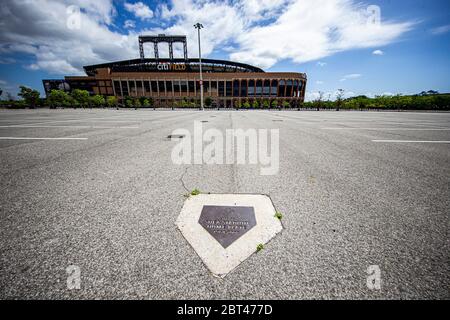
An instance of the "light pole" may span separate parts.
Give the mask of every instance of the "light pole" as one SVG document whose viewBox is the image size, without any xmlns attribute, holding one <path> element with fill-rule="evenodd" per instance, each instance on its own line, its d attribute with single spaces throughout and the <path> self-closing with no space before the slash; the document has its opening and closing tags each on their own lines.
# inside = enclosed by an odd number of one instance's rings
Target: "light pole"
<svg viewBox="0 0 450 320">
<path fill-rule="evenodd" d="M 200 29 L 204 27 L 203 26 L 201 23 L 197 23 L 193 26 L 198 30 L 198 39 L 199 53 L 200 79 L 200 86 L 201 104 L 201 108 L 202 112 L 204 110 L 203 91 L 203 84 L 202 69 L 201 52 L 200 33 Z"/>
</svg>

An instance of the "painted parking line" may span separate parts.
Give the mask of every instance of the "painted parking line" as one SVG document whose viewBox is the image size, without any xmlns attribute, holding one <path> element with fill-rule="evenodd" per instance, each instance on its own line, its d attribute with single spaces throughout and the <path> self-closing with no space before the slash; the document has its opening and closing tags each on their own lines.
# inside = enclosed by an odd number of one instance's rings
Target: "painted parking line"
<svg viewBox="0 0 450 320">
<path fill-rule="evenodd" d="M 450 128 L 353 128 L 342 128 L 338 127 L 334 128 L 332 127 L 328 127 L 330 128 L 322 128 L 320 129 L 327 130 L 366 130 L 387 131 L 450 131 Z"/>
<path fill-rule="evenodd" d="M 72 126 L 68 125 L 67 126 L 63 125 L 48 126 L 44 125 L 9 125 L 5 126 L 0 126 L 0 128 L 82 128 L 103 129 L 137 129 L 140 127 L 132 126 L 87 126 L 79 125 L 81 126 L 76 125 Z"/>
<path fill-rule="evenodd" d="M 60 123 L 75 122 L 86 123 L 90 122 L 107 123 L 137 123 L 143 121 L 141 120 L 135 120 L 137 121 L 131 120 L 97 120 L 100 119 L 111 119 L 109 118 L 82 118 L 80 119 L 56 120 L 51 119 L 47 119 L 47 120 L 43 119 L 41 119 L 46 121 L 44 121 L 29 123 L 29 125 L 46 125 L 54 123 Z M 11 122 L 22 121 L 19 119 L 13 119 L 15 120 L 11 120 Z"/>
<path fill-rule="evenodd" d="M 88 138 L 82 138 L 64 137 L 61 138 L 47 137 L 7 137 L 0 137 L 0 140 L 88 140 Z"/>
<path fill-rule="evenodd" d="M 372 140 L 372 142 L 381 143 L 425 143 L 442 144 L 450 144 L 450 141 L 428 141 L 410 140 Z"/>
</svg>

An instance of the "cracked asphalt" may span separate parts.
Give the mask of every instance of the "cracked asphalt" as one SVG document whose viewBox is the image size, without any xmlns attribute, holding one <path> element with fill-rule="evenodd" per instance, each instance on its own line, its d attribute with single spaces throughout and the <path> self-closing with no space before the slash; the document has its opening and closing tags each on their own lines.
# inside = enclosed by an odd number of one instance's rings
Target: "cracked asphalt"
<svg viewBox="0 0 450 320">
<path fill-rule="evenodd" d="M 450 269 L 449 249 L 450 143 L 450 113 L 245 111 L 43 110 L 0 110 L 0 220 L 1 224 L 0 299 L 357 299 L 449 299 Z M 269 195 L 277 209 L 283 213 L 284 230 L 259 253 L 251 256 L 223 280 L 213 277 L 174 225 L 188 191 L 195 188 L 212 193 L 259 193 Z M 167 138 L 175 129 L 184 128 L 192 131 L 195 119 L 202 122 L 204 129 L 280 129 L 280 173 L 272 176 L 261 176 L 259 165 L 174 165 L 171 160 L 172 148 L 178 143 Z M 79 267 L 81 274 L 81 289 L 68 290 L 66 268 L 72 265 Z M 381 290 L 369 289 L 367 285 L 367 267 L 378 265 L 381 273 Z M 78 138 L 67 140 L 56 140 L 52 138 Z"/>
</svg>

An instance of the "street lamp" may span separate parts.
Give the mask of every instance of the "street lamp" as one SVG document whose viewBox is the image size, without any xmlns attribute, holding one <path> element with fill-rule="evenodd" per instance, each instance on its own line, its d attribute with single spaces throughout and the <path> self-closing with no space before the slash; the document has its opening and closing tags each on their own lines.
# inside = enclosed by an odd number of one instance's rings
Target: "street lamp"
<svg viewBox="0 0 450 320">
<path fill-rule="evenodd" d="M 202 24 L 201 23 L 197 23 L 193 26 L 198 30 L 198 39 L 199 53 L 199 57 L 200 75 L 200 85 L 201 103 L 201 108 L 202 112 L 204 110 L 203 91 L 203 84 L 202 69 L 201 52 L 200 33 L 200 29 L 204 28 Z"/>
</svg>

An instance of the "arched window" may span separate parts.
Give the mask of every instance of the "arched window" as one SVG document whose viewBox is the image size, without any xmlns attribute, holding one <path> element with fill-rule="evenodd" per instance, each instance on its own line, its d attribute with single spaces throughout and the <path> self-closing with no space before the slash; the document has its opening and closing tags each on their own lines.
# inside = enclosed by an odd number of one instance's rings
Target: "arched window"
<svg viewBox="0 0 450 320">
<path fill-rule="evenodd" d="M 226 81 L 226 97 L 232 97 L 232 81 Z"/>
<path fill-rule="evenodd" d="M 173 85 L 173 87 L 175 94 L 179 94 L 180 92 L 180 81 L 178 80 L 174 80 Z"/>
<path fill-rule="evenodd" d="M 246 97 L 247 95 L 247 80 L 241 80 L 241 86 L 240 97 Z"/>
<path fill-rule="evenodd" d="M 264 80 L 263 91 L 263 96 L 269 96 L 270 94 L 270 80 Z"/>
<path fill-rule="evenodd" d="M 222 97 L 225 95 L 225 82 L 223 80 L 219 80 L 218 84 L 218 88 L 219 96 Z"/>
<path fill-rule="evenodd" d="M 299 82 L 298 80 L 294 80 L 294 90 L 293 95 L 294 97 L 298 97 L 298 86 Z"/>
<path fill-rule="evenodd" d="M 262 80 L 257 80 L 256 83 L 256 96 L 262 96 L 263 89 L 262 84 Z"/>
<path fill-rule="evenodd" d="M 270 96 L 272 97 L 276 97 L 277 95 L 278 84 L 278 80 L 272 80 L 271 83 L 271 89 Z"/>
<path fill-rule="evenodd" d="M 129 85 L 130 95 L 136 95 L 136 90 L 135 81 L 133 80 L 129 80 L 128 83 Z"/>
<path fill-rule="evenodd" d="M 234 80 L 233 83 L 233 97 L 238 97 L 239 95 L 239 80 Z"/>
<path fill-rule="evenodd" d="M 161 95 L 164 95 L 165 93 L 165 81 L 158 81 L 159 91 Z"/>
<path fill-rule="evenodd" d="M 255 81 L 253 80 L 249 80 L 248 87 L 248 96 L 255 96 Z"/>
<path fill-rule="evenodd" d="M 285 96 L 286 82 L 285 80 L 280 80 L 279 82 L 278 93 L 278 97 L 283 97 Z"/>
<path fill-rule="evenodd" d="M 293 81 L 291 80 L 287 80 L 286 83 L 286 97 L 292 97 L 293 91 Z"/>
<path fill-rule="evenodd" d="M 121 81 L 122 90 L 123 96 L 128 96 L 129 94 L 128 85 L 128 81 Z"/>
<path fill-rule="evenodd" d="M 172 81 L 165 81 L 166 88 L 167 92 L 168 95 L 172 95 L 173 85 Z"/>
<path fill-rule="evenodd" d="M 158 91 L 157 81 L 150 81 L 151 88 L 152 94 L 156 94 L 155 95 L 159 92 Z"/>
<path fill-rule="evenodd" d="M 115 80 L 113 81 L 114 85 L 114 89 L 116 93 L 116 95 L 121 96 L 123 96 L 123 94 L 121 90 L 120 83 L 119 81 Z"/>
</svg>

